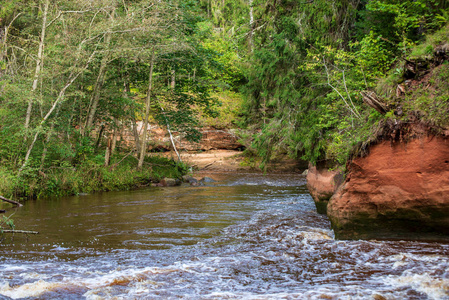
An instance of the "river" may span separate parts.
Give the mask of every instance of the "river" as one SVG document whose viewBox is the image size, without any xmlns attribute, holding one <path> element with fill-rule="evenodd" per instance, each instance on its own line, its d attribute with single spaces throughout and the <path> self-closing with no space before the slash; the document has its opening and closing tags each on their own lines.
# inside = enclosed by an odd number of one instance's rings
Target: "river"
<svg viewBox="0 0 449 300">
<path fill-rule="evenodd" d="M 306 188 L 305 177 L 294 175 L 226 174 L 210 174 L 217 182 L 200 187 L 185 186 L 168 188 L 156 187 L 140 190 L 31 201 L 26 202 L 24 207 L 9 211 L 18 229 L 40 231 L 39 235 L 6 237 L 0 244 L 0 299 L 377 299 L 449 299 L 449 244 L 405 241 L 336 241 L 327 218 L 316 213 L 314 203 Z"/>
</svg>

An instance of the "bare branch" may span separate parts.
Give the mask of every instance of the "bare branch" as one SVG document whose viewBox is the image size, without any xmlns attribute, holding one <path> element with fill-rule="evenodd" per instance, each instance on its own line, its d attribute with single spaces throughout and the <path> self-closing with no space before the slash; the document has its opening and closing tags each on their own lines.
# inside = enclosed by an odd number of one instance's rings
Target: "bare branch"
<svg viewBox="0 0 449 300">
<path fill-rule="evenodd" d="M 2 196 L 0 196 L 0 200 L 2 200 L 9 203 L 16 205 L 20 207 L 23 206 L 22 204 L 13 200 L 8 199 Z"/>
<path fill-rule="evenodd" d="M 346 105 L 349 110 L 358 118 L 360 118 L 360 115 L 353 110 L 352 108 L 341 93 L 332 85 L 330 81 L 330 77 L 327 65 L 325 60 L 323 57 L 323 64 L 325 68 L 327 76 L 327 80 L 328 84 L 342 99 Z"/>
<path fill-rule="evenodd" d="M 36 231 L 32 231 L 18 230 L 1 230 L 0 233 L 11 233 L 15 234 L 13 233 L 28 234 L 38 234 L 40 233 Z"/>
</svg>

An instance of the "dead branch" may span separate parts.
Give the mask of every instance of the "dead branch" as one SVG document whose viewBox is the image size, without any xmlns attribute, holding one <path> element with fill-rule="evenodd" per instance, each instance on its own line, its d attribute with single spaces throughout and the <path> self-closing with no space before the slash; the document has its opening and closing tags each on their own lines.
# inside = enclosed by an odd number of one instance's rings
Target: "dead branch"
<svg viewBox="0 0 449 300">
<path fill-rule="evenodd" d="M 134 149 L 131 151 L 126 155 L 118 162 L 114 164 L 110 167 L 110 170 L 112 170 L 116 167 L 124 160 L 130 155 L 134 153 L 135 151 Z"/>
<path fill-rule="evenodd" d="M 18 230 L 3 230 L 0 232 L 5 233 L 11 233 L 15 234 L 13 233 L 28 234 L 38 234 L 40 233 L 36 231 L 32 231 Z"/>
<path fill-rule="evenodd" d="M 2 196 L 0 196 L 0 200 L 2 200 L 9 203 L 16 205 L 20 207 L 23 206 L 22 204 L 13 200 L 8 199 Z"/>
<path fill-rule="evenodd" d="M 382 101 L 374 92 L 370 91 L 363 91 L 365 92 L 361 92 L 362 98 L 363 96 L 363 101 L 369 106 L 373 108 L 377 111 L 382 114 L 385 114 L 387 111 L 387 106 Z"/>
</svg>

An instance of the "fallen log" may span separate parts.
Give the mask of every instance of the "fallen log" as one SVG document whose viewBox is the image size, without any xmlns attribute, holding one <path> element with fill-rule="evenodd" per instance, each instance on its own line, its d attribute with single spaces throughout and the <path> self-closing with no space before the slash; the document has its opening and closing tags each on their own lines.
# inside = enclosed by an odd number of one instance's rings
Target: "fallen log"
<svg viewBox="0 0 449 300">
<path fill-rule="evenodd" d="M 362 98 L 365 103 L 379 112 L 379 113 L 384 114 L 387 112 L 387 106 L 374 92 L 370 91 L 363 91 L 365 92 L 361 92 Z"/>
<path fill-rule="evenodd" d="M 30 234 L 38 234 L 40 233 L 36 231 L 32 231 L 18 230 L 1 230 L 0 233 L 13 233 Z"/>
<path fill-rule="evenodd" d="M 22 204 L 13 200 L 8 199 L 2 196 L 0 196 L 0 200 L 2 200 L 9 203 L 16 205 L 20 207 L 23 206 Z"/>
</svg>

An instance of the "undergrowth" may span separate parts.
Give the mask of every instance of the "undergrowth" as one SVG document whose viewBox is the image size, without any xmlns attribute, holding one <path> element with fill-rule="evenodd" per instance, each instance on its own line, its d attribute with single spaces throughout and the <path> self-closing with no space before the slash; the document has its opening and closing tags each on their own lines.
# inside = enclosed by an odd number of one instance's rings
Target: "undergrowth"
<svg viewBox="0 0 449 300">
<path fill-rule="evenodd" d="M 137 160 L 130 156 L 125 158 L 118 156 L 112 161 L 110 166 L 106 167 L 94 160 L 87 160 L 75 167 L 66 167 L 50 168 L 43 170 L 36 168 L 30 167 L 22 171 L 19 176 L 5 168 L 0 168 L 0 195 L 13 198 L 36 198 L 53 196 L 76 195 L 82 193 L 90 193 L 102 191 L 110 191 L 127 190 L 147 186 L 153 182 L 157 182 L 164 177 L 179 178 L 187 172 L 187 166 L 162 157 L 152 156 L 145 159 L 144 167 L 140 170 L 136 170 Z"/>
</svg>

